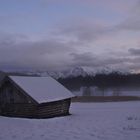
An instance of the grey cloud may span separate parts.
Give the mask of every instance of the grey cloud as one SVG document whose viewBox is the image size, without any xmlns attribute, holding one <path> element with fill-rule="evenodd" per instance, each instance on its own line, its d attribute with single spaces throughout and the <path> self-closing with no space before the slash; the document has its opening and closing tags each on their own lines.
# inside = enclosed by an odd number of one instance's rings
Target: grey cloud
<svg viewBox="0 0 140 140">
<path fill-rule="evenodd" d="M 116 67 L 116 66 L 120 67 L 130 60 L 131 59 L 123 57 L 121 58 L 113 57 L 109 57 L 105 55 L 103 56 L 96 56 L 89 52 L 81 54 L 71 53 L 73 54 L 71 54 L 73 58 L 73 65 L 74 67 L 79 66 L 83 66 L 84 68 L 84 66 L 96 68 L 101 67 L 107 67 L 105 66 L 112 67 Z"/>
<path fill-rule="evenodd" d="M 82 22 L 78 23 L 74 22 L 73 24 L 69 23 L 69 24 L 62 27 L 62 25 L 57 31 L 52 33 L 50 36 L 54 36 L 51 38 L 45 39 L 41 41 L 30 41 L 27 36 L 22 35 L 18 35 L 14 36 L 10 35 L 0 35 L 0 68 L 32 68 L 36 69 L 40 68 L 41 69 L 43 68 L 51 70 L 51 69 L 55 70 L 60 69 L 65 69 L 73 67 L 82 66 L 95 68 L 108 66 L 111 67 L 122 67 L 127 68 L 131 65 L 137 61 L 130 58 L 125 57 L 118 57 L 116 56 L 112 57 L 108 55 L 104 54 L 101 54 L 98 56 L 90 52 L 84 53 L 78 53 L 78 50 L 80 50 L 80 47 L 85 46 L 89 43 L 91 43 L 106 34 L 117 31 L 110 27 L 94 23 L 92 22 Z M 129 52 L 134 55 L 138 55 L 139 54 L 139 50 L 134 49 L 130 49 Z M 72 41 L 68 39 L 72 37 Z M 62 36 L 61 40 L 58 38 Z"/>
<path fill-rule="evenodd" d="M 128 50 L 131 55 L 140 56 L 140 49 L 139 49 L 132 48 Z"/>
<path fill-rule="evenodd" d="M 92 41 L 96 40 L 104 35 L 108 35 L 109 33 L 113 33 L 124 30 L 128 30 L 139 31 L 140 29 L 140 1 L 138 0 L 136 4 L 137 5 L 133 7 L 129 6 L 133 9 L 130 9 L 130 11 L 126 13 L 126 17 L 124 17 L 124 21 L 123 21 L 119 24 L 114 26 L 112 25 L 106 26 L 106 23 L 96 23 L 85 18 L 86 19 L 84 19 L 77 17 L 70 19 L 64 22 L 64 20 L 62 26 L 58 27 L 59 28 L 57 34 L 63 34 L 64 36 L 73 37 L 77 40 L 82 42 L 86 41 L 86 43 L 90 41 Z M 124 8 L 128 6 L 125 3 Z M 136 2 L 135 0 L 134 3 Z"/>
<path fill-rule="evenodd" d="M 117 29 L 131 30 L 136 31 L 140 30 L 140 20 L 138 16 L 133 16 L 135 17 L 132 17 L 126 20 L 117 27 Z"/>
<path fill-rule="evenodd" d="M 139 72 L 140 68 L 140 63 L 136 63 L 135 59 L 134 61 L 133 59 L 132 62 L 124 66 L 126 70 L 128 70 L 132 72 Z M 139 60 L 140 62 L 140 59 Z"/>
<path fill-rule="evenodd" d="M 89 52 L 85 53 L 79 54 L 76 53 L 73 53 L 71 54 L 73 62 L 74 67 L 79 66 L 97 66 L 97 62 L 98 63 L 96 59 L 97 59 L 97 58 L 93 56 L 94 55 Z"/>
<path fill-rule="evenodd" d="M 121 29 L 127 30 L 131 30 L 136 31 L 140 30 L 140 2 L 139 0 L 134 8 L 132 8 L 132 10 L 128 13 L 128 17 L 121 23 L 117 26 L 117 29 L 123 30 Z"/>
<path fill-rule="evenodd" d="M 110 31 L 110 27 L 103 25 L 105 24 L 90 22 L 92 21 L 86 21 L 86 19 L 81 20 L 81 21 L 77 19 L 73 23 L 69 22 L 64 24 L 63 26 L 59 26 L 56 32 L 54 32 L 58 35 L 60 34 L 70 38 L 72 38 L 80 43 L 80 42 L 85 43 L 83 42 L 87 43 L 98 39 L 98 37 L 102 36 L 104 33 L 105 35 L 105 33 Z"/>
<path fill-rule="evenodd" d="M 87 67 L 91 68 L 95 71 L 102 70 L 102 69 L 107 68 L 115 70 L 120 70 L 128 72 L 129 71 L 133 71 L 135 72 L 140 69 L 140 63 L 139 65 L 140 60 L 140 57 L 134 58 L 133 58 L 130 56 L 119 57 L 113 56 L 115 57 L 110 57 L 106 55 L 100 56 L 95 56 L 89 52 L 88 53 L 78 54 L 71 54 L 73 58 L 73 64 L 72 62 L 71 67 L 75 67 L 78 66 L 83 67 Z"/>
<path fill-rule="evenodd" d="M 0 68 L 37 68 L 44 68 L 48 69 L 60 67 L 58 66 L 63 64 L 61 63 L 63 62 L 60 57 L 67 53 L 67 52 L 71 52 L 74 51 L 74 48 L 70 46 L 70 44 L 53 39 L 49 39 L 44 41 L 22 41 L 18 41 L 18 42 L 11 37 L 7 37 L 4 39 L 0 40 Z"/>
<path fill-rule="evenodd" d="M 91 52 L 79 53 L 77 52 L 75 44 L 71 47 L 71 42 L 65 42 L 61 40 L 53 38 L 41 41 L 28 41 L 30 40 L 24 41 L 14 41 L 13 37 L 12 39 L 11 39 L 6 37 L 5 41 L 4 39 L 0 40 L 0 68 L 11 69 L 31 69 L 37 69 L 58 70 L 62 70 L 71 68 L 79 66 L 82 67 L 89 67 L 95 69 L 107 67 L 114 68 L 114 69 L 119 68 L 127 69 L 134 69 L 134 68 L 138 69 L 138 65 L 136 66 L 135 67 L 136 62 L 138 64 L 140 60 L 140 57 L 136 58 L 131 58 L 131 56 L 117 57 L 117 55 L 111 56 L 107 54 L 102 54 L 98 55 Z M 138 55 L 139 50 L 135 49 L 130 49 L 129 52 L 134 55 Z"/>
<path fill-rule="evenodd" d="M 132 64 L 138 66 L 140 63 L 140 57 L 139 56 L 137 57 L 132 58 L 129 60 L 129 64 Z"/>
</svg>

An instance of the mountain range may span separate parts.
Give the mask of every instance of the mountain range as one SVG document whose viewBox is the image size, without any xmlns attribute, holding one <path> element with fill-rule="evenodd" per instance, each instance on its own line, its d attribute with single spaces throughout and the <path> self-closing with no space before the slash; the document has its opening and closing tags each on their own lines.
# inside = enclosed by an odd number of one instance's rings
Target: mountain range
<svg viewBox="0 0 140 140">
<path fill-rule="evenodd" d="M 61 71 L 55 71 L 39 70 L 31 70 L 19 71 L 9 72 L 10 74 L 17 75 L 28 75 L 43 76 L 50 76 L 56 79 L 62 78 L 66 78 L 82 76 L 82 77 L 91 76 L 95 76 L 97 74 L 104 74 L 117 73 L 125 75 L 130 73 L 125 71 L 119 70 L 114 70 L 107 67 L 103 69 L 92 69 L 81 67 L 75 67 L 75 68 L 67 70 Z"/>
</svg>

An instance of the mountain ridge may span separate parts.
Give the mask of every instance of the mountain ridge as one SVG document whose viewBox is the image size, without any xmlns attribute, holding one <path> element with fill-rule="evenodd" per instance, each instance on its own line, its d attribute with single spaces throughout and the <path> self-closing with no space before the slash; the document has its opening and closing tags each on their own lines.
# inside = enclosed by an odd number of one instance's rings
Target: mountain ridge
<svg viewBox="0 0 140 140">
<path fill-rule="evenodd" d="M 11 72 L 13 71 L 6 72 L 13 75 L 21 75 L 36 76 L 50 76 L 56 79 L 63 78 L 68 78 L 72 77 L 71 78 L 80 76 L 84 77 L 89 76 L 94 76 L 98 74 L 105 74 L 107 75 L 113 73 L 117 73 L 123 75 L 121 74 L 126 75 L 131 73 L 129 72 L 128 72 L 120 70 L 114 70 L 107 67 L 103 69 L 96 69 L 96 70 L 83 67 L 77 67 L 67 70 L 59 71 L 55 71 L 39 70 L 32 70 L 16 71 Z"/>
</svg>

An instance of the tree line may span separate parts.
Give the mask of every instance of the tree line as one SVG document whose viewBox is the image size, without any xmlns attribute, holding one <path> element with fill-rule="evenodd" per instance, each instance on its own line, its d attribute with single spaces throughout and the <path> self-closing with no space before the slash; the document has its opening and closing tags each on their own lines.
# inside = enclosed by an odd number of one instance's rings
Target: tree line
<svg viewBox="0 0 140 140">
<path fill-rule="evenodd" d="M 70 77 L 64 78 L 59 78 L 58 81 L 69 89 L 71 90 L 75 90 L 78 89 L 83 86 L 88 87 L 92 86 L 96 86 L 102 88 L 109 87 L 113 87 L 130 86 L 140 86 L 140 74 L 125 74 L 114 72 L 113 72 L 109 74 L 97 74 L 94 76 L 89 76 L 91 75 L 85 76 Z"/>
</svg>

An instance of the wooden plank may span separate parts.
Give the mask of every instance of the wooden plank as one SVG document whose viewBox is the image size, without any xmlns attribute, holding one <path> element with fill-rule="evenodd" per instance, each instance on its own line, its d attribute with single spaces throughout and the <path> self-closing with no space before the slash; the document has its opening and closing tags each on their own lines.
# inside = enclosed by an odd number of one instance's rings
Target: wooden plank
<svg viewBox="0 0 140 140">
<path fill-rule="evenodd" d="M 22 103 L 22 104 L 17 103 L 13 104 L 5 104 L 4 109 L 3 107 L 4 111 L 3 110 L 2 115 L 15 117 L 34 118 L 46 118 L 58 116 L 68 115 L 69 114 L 70 98 L 69 100 L 67 99 L 68 100 L 54 101 L 56 102 L 44 103 L 39 105 L 29 104 Z"/>
</svg>

